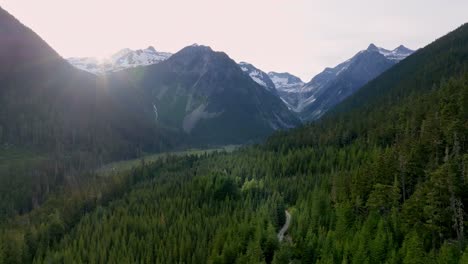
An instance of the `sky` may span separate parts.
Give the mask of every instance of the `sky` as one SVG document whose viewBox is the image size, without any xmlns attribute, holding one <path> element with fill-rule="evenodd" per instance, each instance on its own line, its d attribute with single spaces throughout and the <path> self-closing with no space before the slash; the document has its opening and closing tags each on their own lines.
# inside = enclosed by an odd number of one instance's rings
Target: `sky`
<svg viewBox="0 0 468 264">
<path fill-rule="evenodd" d="M 413 49 L 421 48 L 468 21 L 468 0 L 355 0 L 351 1 L 339 0 L 187 0 L 126 0 L 0 0 L 0 6 L 5 9 L 37 33 L 65 58 L 86 56 L 105 57 L 123 48 L 140 49 L 151 45 L 160 51 L 175 52 L 188 45 L 195 43 L 211 46 L 215 50 L 225 52 L 236 61 L 246 61 L 265 71 L 290 72 L 307 81 L 326 67 L 334 66 L 349 58 L 372 43 L 391 50 L 401 44 Z"/>
</svg>

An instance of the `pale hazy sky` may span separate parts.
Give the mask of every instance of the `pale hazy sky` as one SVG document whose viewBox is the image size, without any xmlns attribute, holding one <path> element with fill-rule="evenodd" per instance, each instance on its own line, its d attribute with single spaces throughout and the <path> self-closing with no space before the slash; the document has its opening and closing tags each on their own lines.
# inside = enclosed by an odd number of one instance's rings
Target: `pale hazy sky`
<svg viewBox="0 0 468 264">
<path fill-rule="evenodd" d="M 169 0 L 165 1 L 149 0 L 0 0 L 0 5 L 37 33 L 63 56 L 104 56 L 126 47 L 136 49 L 153 45 L 157 50 L 173 52 L 193 43 L 208 45 L 215 50 L 224 51 L 236 61 L 247 61 L 265 71 L 288 71 L 301 77 L 305 82 L 329 65 L 333 66 L 347 59 L 372 42 L 379 46 L 392 49 L 401 44 L 413 49 L 420 48 L 468 21 L 468 0 L 340 0 L 308 0 Z"/>
</svg>

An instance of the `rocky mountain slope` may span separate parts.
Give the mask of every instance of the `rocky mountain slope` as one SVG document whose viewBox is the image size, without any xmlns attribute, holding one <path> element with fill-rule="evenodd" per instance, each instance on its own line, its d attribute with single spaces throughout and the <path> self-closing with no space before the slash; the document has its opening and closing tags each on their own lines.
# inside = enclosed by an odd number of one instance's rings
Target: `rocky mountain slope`
<svg viewBox="0 0 468 264">
<path fill-rule="evenodd" d="M 240 62 L 239 65 L 243 72 L 244 72 L 250 76 L 255 82 L 264 87 L 268 90 L 274 93 L 276 93 L 276 89 L 275 85 L 266 73 L 252 65 L 252 64 L 245 62 Z"/>
<path fill-rule="evenodd" d="M 110 76 L 119 79 L 130 80 L 137 89 L 142 89 L 147 98 L 151 98 L 154 110 L 160 125 L 166 127 L 174 128 L 187 134 L 193 139 L 211 143 L 242 142 L 246 140 L 259 139 L 275 130 L 291 128 L 299 124 L 299 120 L 295 116 L 273 92 L 253 81 L 249 75 L 244 73 L 238 65 L 223 52 L 215 52 L 210 47 L 204 46 L 192 45 L 181 50 L 162 63 L 120 72 Z"/>
<path fill-rule="evenodd" d="M 368 48 L 357 53 L 355 56 L 333 68 L 327 68 L 322 72 L 314 77 L 311 81 L 303 86 L 298 94 L 298 104 L 294 106 L 295 111 L 300 113 L 301 119 L 307 121 L 314 120 L 321 117 L 324 113 L 343 100 L 357 91 L 361 87 L 412 53 L 413 51 L 403 46 L 400 46 L 391 51 L 378 47 L 371 43 Z"/>
</svg>

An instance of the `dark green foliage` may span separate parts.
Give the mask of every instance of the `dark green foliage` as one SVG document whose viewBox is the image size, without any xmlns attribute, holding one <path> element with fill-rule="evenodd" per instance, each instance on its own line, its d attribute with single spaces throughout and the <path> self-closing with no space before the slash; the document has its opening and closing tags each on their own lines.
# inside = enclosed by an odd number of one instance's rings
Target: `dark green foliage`
<svg viewBox="0 0 468 264">
<path fill-rule="evenodd" d="M 431 106 L 414 125 L 421 126 L 431 123 L 449 103 L 455 117 L 449 120 L 462 125 L 452 126 L 440 126 L 436 132 L 419 128 L 420 133 L 402 133 L 394 143 L 387 145 L 357 140 L 345 146 L 330 144 L 311 147 L 290 147 L 281 152 L 266 148 L 253 147 L 231 154 L 215 154 L 210 156 L 173 158 L 151 164 L 144 164 L 123 178 L 122 184 L 132 191 L 125 195 L 118 191 L 109 197 L 122 197 L 105 206 L 106 198 L 101 198 L 100 206 L 81 217 L 66 216 L 64 209 L 56 210 L 55 204 L 39 223 L 7 246 L 7 258 L 18 261 L 32 257 L 38 262 L 65 262 L 72 259 L 93 262 L 133 261 L 203 263 L 282 263 L 298 259 L 303 263 L 329 262 L 348 263 L 411 263 L 433 259 L 461 261 L 466 229 L 464 208 L 466 204 L 466 138 L 452 134 L 466 135 L 466 120 L 456 117 L 467 110 L 458 98 L 466 97 L 468 77 L 448 81 L 435 90 L 423 96 L 419 103 L 409 101 L 415 107 L 430 102 Z M 285 242 L 279 247 L 276 237 L 276 231 L 284 220 L 280 212 L 289 207 L 293 217 L 289 233 L 293 243 Z M 448 146 L 439 156 L 430 151 L 414 151 L 421 147 L 432 149 L 436 143 Z M 404 199 L 403 181 L 416 183 Z M 418 160 L 419 165 L 410 167 L 404 159 Z M 405 119 L 414 119 L 412 112 L 407 112 Z M 409 125 L 403 131 L 416 129 Z M 406 109 L 404 104 L 395 107 Z M 450 97 L 458 100 L 447 101 Z M 284 140 L 280 137 L 271 140 Z"/>
<path fill-rule="evenodd" d="M 53 263 L 84 262 L 117 263 L 405 263 L 466 263 L 467 255 L 466 237 L 467 233 L 468 179 L 468 71 L 468 24 L 408 58 L 368 85 L 321 121 L 288 133 L 279 133 L 262 146 L 253 146 L 231 154 L 216 154 L 199 157 L 172 157 L 141 166 L 130 173 L 102 179 L 90 176 L 86 186 L 57 194 L 38 209 L 5 225 L 0 240 L 0 260 L 9 263 Z M 279 213 L 285 208 L 292 213 L 292 222 L 284 243 L 277 242 L 276 232 L 283 220 Z"/>
<path fill-rule="evenodd" d="M 232 178 L 226 177 L 215 177 L 213 181 L 214 181 L 212 188 L 214 192 L 213 196 L 215 200 L 223 201 L 227 198 L 231 199 L 235 199 L 238 197 L 239 193 L 239 189 L 237 185 Z"/>
<path fill-rule="evenodd" d="M 147 99 L 132 88 L 131 83 L 119 82 L 95 76 L 75 69 L 36 34 L 0 7 L 0 197 L 0 222 L 7 216 L 27 212 L 41 204 L 49 194 L 66 185 L 77 186 L 81 180 L 78 176 L 112 160 L 138 157 L 145 151 L 161 151 L 180 143 L 184 143 L 177 134 L 171 133 L 171 137 L 166 137 L 167 131 L 156 124 L 150 102 L 145 104 Z M 26 153 L 22 156 L 17 157 L 16 153 Z M 11 152 L 15 153 L 13 158 Z"/>
</svg>

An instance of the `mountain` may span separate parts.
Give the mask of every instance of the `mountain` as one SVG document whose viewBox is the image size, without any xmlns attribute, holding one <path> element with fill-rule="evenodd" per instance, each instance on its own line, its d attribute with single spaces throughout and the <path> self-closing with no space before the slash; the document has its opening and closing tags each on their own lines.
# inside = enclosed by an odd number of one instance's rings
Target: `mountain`
<svg viewBox="0 0 468 264">
<path fill-rule="evenodd" d="M 0 224 L 4 218 L 13 214 L 27 212 L 40 205 L 53 192 L 61 188 L 79 185 L 87 177 L 93 177 L 91 172 L 97 167 L 114 160 L 135 158 L 147 153 L 197 146 L 250 142 L 262 139 L 276 130 L 294 127 L 301 123 L 274 94 L 256 83 L 247 75 L 227 55 L 203 46 L 188 47 L 158 64 L 145 55 L 156 52 L 151 48 L 141 51 L 130 52 L 124 51 L 111 58 L 115 64 L 130 68 L 101 76 L 77 69 L 64 59 L 36 34 L 0 7 L 0 155 Z M 140 63 L 151 65 L 139 67 L 132 67 Z"/>
<path fill-rule="evenodd" d="M 298 94 L 297 105 L 295 105 L 295 111 L 300 112 L 301 119 L 308 121 L 317 119 L 334 106 L 357 91 L 362 86 L 382 73 L 412 53 L 413 51 L 401 45 L 395 49 L 390 51 L 376 46 L 371 43 L 368 48 L 359 52 L 351 58 L 333 68 L 327 68 L 302 87 Z"/>
<path fill-rule="evenodd" d="M 294 108 L 298 103 L 299 96 L 300 90 L 304 85 L 305 83 L 298 77 L 286 72 L 282 73 L 273 72 L 269 72 L 268 75 L 274 84 L 279 95 L 288 106 L 290 109 L 294 109 Z"/>
<path fill-rule="evenodd" d="M 77 68 L 94 74 L 102 74 L 140 66 L 145 66 L 158 63 L 167 59 L 173 54 L 169 53 L 156 51 L 154 47 L 150 46 L 148 48 L 135 50 L 128 49 L 123 49 L 107 58 L 101 60 L 91 57 L 82 57 L 84 58 L 77 57 L 67 58 L 68 62 Z"/>
<path fill-rule="evenodd" d="M 161 63 L 120 72 L 114 74 L 109 77 L 132 82 L 137 89 L 142 89 L 147 98 L 151 98 L 154 109 L 157 113 L 159 125 L 182 131 L 188 135 L 194 140 L 211 144 L 230 143 L 239 143 L 254 139 L 259 139 L 279 129 L 291 128 L 299 124 L 299 120 L 287 108 L 279 98 L 271 91 L 253 81 L 238 65 L 223 52 L 216 52 L 206 46 L 192 45 L 183 49 Z"/>
<path fill-rule="evenodd" d="M 468 23 L 458 29 L 426 46 L 369 82 L 318 120 L 296 129 L 277 133 L 263 144 L 243 148 L 233 153 L 169 157 L 149 164 L 144 162 L 129 173 L 118 173 L 105 179 L 119 178 L 121 184 L 111 189 L 108 184 L 89 184 L 82 192 L 112 197 L 102 201 L 93 195 L 81 199 L 64 193 L 51 201 L 49 206 L 12 222 L 0 235 L 5 263 L 63 263 L 78 262 L 101 263 L 396 263 L 468 263 L 467 231 L 468 179 L 466 167 L 468 157 Z M 279 237 L 285 229 L 287 234 L 282 242 Z"/>
<path fill-rule="evenodd" d="M 0 102 L 0 111 L 1 142 L 16 145 L 29 145 L 42 146 L 47 149 L 64 148 L 87 148 L 92 141 L 97 140 L 98 134 L 105 133 L 109 140 L 118 134 L 120 125 L 116 113 L 123 118 L 132 115 L 118 100 L 123 99 L 115 96 L 108 89 L 102 89 L 99 79 L 92 75 L 75 69 L 56 53 L 51 47 L 32 31 L 24 26 L 12 16 L 0 8 Z M 128 121 L 137 126 L 141 122 L 136 119 Z M 119 139 L 125 141 L 131 137 L 129 134 Z M 126 84 L 122 84 L 115 87 L 116 91 Z M 95 131 L 91 136 L 88 131 Z M 105 144 L 106 140 L 100 142 Z"/>
<path fill-rule="evenodd" d="M 244 72 L 250 76 L 255 82 L 264 87 L 271 92 L 276 93 L 276 89 L 275 85 L 266 73 L 257 68 L 251 64 L 246 62 L 240 62 L 239 65 L 243 72 Z"/>
<path fill-rule="evenodd" d="M 26 212 L 39 205 L 54 190 L 65 185 L 74 185 L 83 180 L 83 172 L 88 172 L 101 165 L 112 160 L 134 158 L 139 156 L 144 152 L 153 152 L 165 150 L 184 142 L 175 132 L 166 137 L 165 131 L 156 125 L 153 109 L 142 94 L 132 89 L 131 83 L 121 81 L 117 82 L 82 71 L 73 67 L 36 34 L 0 7 L 0 156 L 0 223 L 5 216 L 20 212 Z"/>
<path fill-rule="evenodd" d="M 368 48 L 368 50 L 371 50 L 376 51 L 383 55 L 388 59 L 393 61 L 398 62 L 404 59 L 408 56 L 412 54 L 414 51 L 402 45 L 399 46 L 393 50 L 389 50 L 375 46 L 375 44 L 371 43 Z"/>
</svg>

